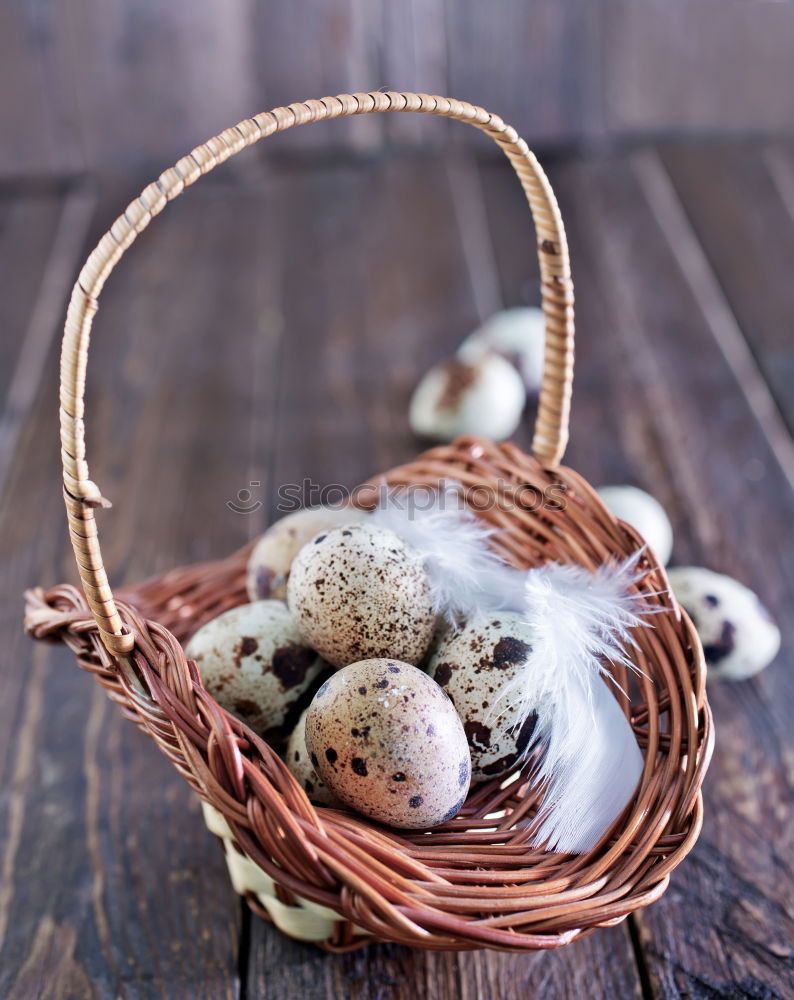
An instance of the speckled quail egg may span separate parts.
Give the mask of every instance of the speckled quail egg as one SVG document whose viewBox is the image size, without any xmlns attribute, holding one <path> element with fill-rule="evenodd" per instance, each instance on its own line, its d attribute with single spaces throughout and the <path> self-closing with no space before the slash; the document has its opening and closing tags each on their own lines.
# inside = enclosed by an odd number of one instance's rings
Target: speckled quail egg
<svg viewBox="0 0 794 1000">
<path fill-rule="evenodd" d="M 354 663 L 333 674 L 319 689 L 306 714 L 306 744 L 314 767 L 328 787 L 343 802 L 370 818 L 400 828 L 430 828 L 449 820 L 460 811 L 469 788 L 471 764 L 468 745 L 461 721 L 445 692 L 422 671 L 399 660 L 380 658 Z"/>
<path fill-rule="evenodd" d="M 317 650 L 334 666 L 341 667 L 359 660 L 379 656 L 389 656 L 414 664 L 420 661 L 431 641 L 435 620 L 428 577 L 415 551 L 390 530 L 363 523 L 320 533 L 299 552 L 293 563 L 288 585 L 288 603 L 296 624 L 305 642 Z"/>
<path fill-rule="evenodd" d="M 431 369 L 420 381 L 411 399 L 409 417 L 411 427 L 416 434 L 444 441 L 451 441 L 462 434 L 476 434 L 495 441 L 500 441 L 510 437 L 519 425 L 526 400 L 526 394 L 521 377 L 510 363 L 497 354 L 488 354 L 468 362 L 455 356 Z"/>
<path fill-rule="evenodd" d="M 470 363 L 490 352 L 500 355 L 517 369 L 523 380 L 527 393 L 536 394 L 540 389 L 543 373 L 545 333 L 545 316 L 539 307 L 514 307 L 496 313 L 470 334 L 464 341 L 457 353 L 462 361 Z"/>
<path fill-rule="evenodd" d="M 532 714 L 523 720 L 518 717 L 517 710 L 499 699 L 501 689 L 524 668 L 532 652 L 533 633 L 520 614 L 509 612 L 474 615 L 463 627 L 447 633 L 428 665 L 428 673 L 449 695 L 463 724 L 471 752 L 473 783 L 509 774 L 529 746 L 537 718 Z"/>
<path fill-rule="evenodd" d="M 307 646 L 293 623 L 286 605 L 282 601 L 262 600 L 230 609 L 204 625 L 193 635 L 186 648 L 187 657 L 196 660 L 205 688 L 221 706 L 244 722 L 259 735 L 274 740 L 286 735 L 283 730 L 291 710 L 327 665 L 315 651 Z"/>
<path fill-rule="evenodd" d="M 648 544 L 662 564 L 666 565 L 672 552 L 673 540 L 672 526 L 664 509 L 654 497 L 639 488 L 626 485 L 601 487 L 596 491 L 608 509 L 616 518 L 624 521 L 634 528 Z"/>
<path fill-rule="evenodd" d="M 292 563 L 300 548 L 319 532 L 363 520 L 367 516 L 365 512 L 351 506 L 306 508 L 289 514 L 272 524 L 259 539 L 253 548 L 248 559 L 246 581 L 248 596 L 251 601 L 268 598 L 285 600 L 287 595 L 287 581 Z"/>
<path fill-rule="evenodd" d="M 668 578 L 675 597 L 688 613 L 701 639 L 708 671 L 708 680 L 739 680 L 752 676 L 765 668 L 774 658 L 779 650 L 781 638 L 779 629 L 755 593 L 732 578 L 704 568 L 692 567 L 678 567 L 668 571 Z"/>
<path fill-rule="evenodd" d="M 305 737 L 305 729 L 307 710 L 303 711 L 289 738 L 286 751 L 285 760 L 288 768 L 304 790 L 311 801 L 318 804 L 336 807 L 340 807 L 341 803 L 327 787 L 317 773 L 311 762 L 306 746 Z"/>
</svg>

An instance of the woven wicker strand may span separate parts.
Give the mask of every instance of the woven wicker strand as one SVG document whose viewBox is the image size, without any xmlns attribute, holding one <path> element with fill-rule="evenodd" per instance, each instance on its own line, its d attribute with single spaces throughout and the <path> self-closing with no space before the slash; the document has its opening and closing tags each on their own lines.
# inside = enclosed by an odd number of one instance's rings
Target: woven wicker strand
<svg viewBox="0 0 794 1000">
<path fill-rule="evenodd" d="M 126 673 L 105 647 L 84 596 L 69 585 L 28 594 L 27 628 L 35 637 L 64 640 L 134 723 L 150 734 L 209 806 L 209 827 L 222 836 L 233 883 L 255 909 L 290 935 L 342 951 L 376 940 L 397 941 L 422 948 L 527 950 L 558 947 L 601 926 L 608 926 L 661 896 L 675 867 L 694 845 L 702 822 L 701 784 L 712 748 L 711 719 L 705 697 L 703 660 L 692 624 L 670 601 L 669 613 L 654 615 L 655 627 L 638 633 L 639 688 L 627 709 L 647 764 L 635 802 L 598 849 L 579 857 L 549 855 L 528 845 L 527 825 L 537 798 L 521 779 L 503 788 L 495 781 L 474 790 L 459 817 L 428 834 L 399 835 L 347 813 L 314 808 L 274 752 L 208 697 L 180 645 L 200 623 L 245 598 L 244 579 L 247 548 L 227 559 L 174 571 L 126 591 L 118 604 L 122 620 L 136 634 L 135 674 Z M 514 447 L 464 439 L 452 446 L 438 448 L 386 476 L 391 484 L 428 483 L 453 476 L 478 487 L 565 491 L 566 507 L 514 513 L 495 507 L 481 513 L 495 528 L 498 551 L 523 565 L 555 559 L 596 567 L 609 554 L 622 555 L 642 545 L 634 531 L 613 519 L 590 488 L 570 469 L 547 470 Z M 643 594 L 667 590 L 665 572 L 648 556 Z"/>
<path fill-rule="evenodd" d="M 104 237 L 81 273 L 67 315 L 62 361 L 61 412 L 66 506 L 83 592 L 69 585 L 27 593 L 26 628 L 36 638 L 65 642 L 131 721 L 153 738 L 202 799 L 208 827 L 222 838 L 233 886 L 253 908 L 290 935 L 341 952 L 378 939 L 431 949 L 464 950 L 484 947 L 520 951 L 559 947 L 602 926 L 610 926 L 663 894 L 672 871 L 693 847 L 702 823 L 701 787 L 713 744 L 702 651 L 694 628 L 669 594 L 665 572 L 648 549 L 640 556 L 645 575 L 636 592 L 645 602 L 665 604 L 651 627 L 636 631 L 636 677 L 618 669 L 616 696 L 630 720 L 646 762 L 634 801 L 594 850 L 582 856 L 551 855 L 530 844 L 530 824 L 540 797 L 523 772 L 473 788 L 459 816 L 430 832 L 391 831 L 346 811 L 314 807 L 274 750 L 224 710 L 204 690 L 194 662 L 187 660 L 182 645 L 201 624 L 245 600 L 246 548 L 221 561 L 177 569 L 112 596 L 102 563 L 92 510 L 108 504 L 88 477 L 83 436 L 83 394 L 90 327 L 102 285 L 127 246 L 169 200 L 213 166 L 264 135 L 307 121 L 380 110 L 419 110 L 467 121 L 492 135 L 515 166 L 530 202 L 537 228 L 548 338 L 543 390 L 531 457 L 512 444 L 497 445 L 470 437 L 432 450 L 384 477 L 393 487 L 455 479 L 477 494 L 476 510 L 494 528 L 493 547 L 514 565 L 526 567 L 554 560 L 595 568 L 611 557 L 621 559 L 644 545 L 633 529 L 615 520 L 586 481 L 559 463 L 566 440 L 573 357 L 572 292 L 564 233 L 553 196 L 537 163 L 513 130 L 479 108 L 421 94 L 351 94 L 278 109 L 236 126 L 195 150 L 144 191 Z M 357 492 L 356 503 L 372 505 L 372 488 Z"/>
</svg>

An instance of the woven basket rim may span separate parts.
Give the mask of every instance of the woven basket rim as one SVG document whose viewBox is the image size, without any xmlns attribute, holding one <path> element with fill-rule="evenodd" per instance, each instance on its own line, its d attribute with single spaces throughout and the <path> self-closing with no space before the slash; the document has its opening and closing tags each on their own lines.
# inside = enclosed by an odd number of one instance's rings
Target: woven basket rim
<svg viewBox="0 0 794 1000">
<path fill-rule="evenodd" d="M 529 950 L 559 947 L 599 926 L 609 926 L 662 895 L 672 871 L 693 847 L 702 823 L 701 785 L 714 745 L 702 650 L 692 624 L 669 593 L 665 572 L 649 550 L 643 554 L 648 573 L 640 591 L 666 606 L 638 639 L 639 697 L 628 712 L 647 763 L 635 801 L 600 846 L 582 856 L 561 856 L 530 849 L 526 843 L 526 812 L 535 800 L 520 780 L 500 791 L 498 780 L 474 788 L 460 817 L 428 833 L 390 831 L 354 814 L 314 806 L 274 751 L 204 692 L 195 664 L 187 660 L 179 639 L 222 610 L 245 601 L 244 572 L 248 548 L 214 564 L 178 569 L 126 590 L 119 604 L 124 622 L 135 635 L 134 669 L 124 669 L 105 647 L 83 594 L 68 585 L 29 594 L 27 628 L 35 637 L 64 640 L 131 719 L 152 736 L 202 798 L 222 813 L 238 847 L 281 887 L 286 901 L 297 896 L 336 911 L 341 919 L 326 947 L 342 950 L 374 940 L 394 941 L 423 948 Z M 543 489 L 551 485 L 564 487 L 568 503 L 563 511 L 486 511 L 498 552 L 515 562 L 522 544 L 525 564 L 558 559 L 592 566 L 607 557 L 628 555 L 644 544 L 634 530 L 610 515 L 593 489 L 570 468 L 548 469 L 516 447 L 467 438 L 429 452 L 383 477 L 393 486 L 453 479 L 492 487 L 497 482 Z M 507 809 L 501 833 L 483 818 L 498 809 Z"/>
</svg>

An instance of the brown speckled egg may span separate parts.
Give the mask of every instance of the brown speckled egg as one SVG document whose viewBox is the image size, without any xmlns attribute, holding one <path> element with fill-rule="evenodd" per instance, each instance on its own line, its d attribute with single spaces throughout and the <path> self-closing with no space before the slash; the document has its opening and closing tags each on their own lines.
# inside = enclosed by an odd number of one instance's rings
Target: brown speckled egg
<svg viewBox="0 0 794 1000">
<path fill-rule="evenodd" d="M 532 631 L 519 614 L 506 612 L 475 615 L 460 629 L 448 633 L 439 645 L 428 666 L 428 673 L 449 695 L 463 723 L 472 757 L 472 781 L 477 782 L 508 774 L 527 748 L 535 726 L 536 717 L 533 713 L 522 724 L 509 704 L 497 700 L 500 691 L 524 666 L 532 650 Z"/>
<path fill-rule="evenodd" d="M 325 785 L 313 767 L 305 744 L 305 727 L 307 710 L 304 710 L 289 738 L 285 758 L 288 768 L 304 790 L 311 801 L 315 803 L 339 808 L 342 804 Z"/>
<path fill-rule="evenodd" d="M 463 806 L 469 786 L 471 765 L 468 745 L 462 725 L 447 695 L 425 673 L 408 664 L 392 659 L 378 658 L 352 664 L 333 674 L 320 688 L 308 709 L 306 723 L 306 744 L 311 762 L 329 789 L 343 802 L 376 821 L 400 828 L 430 828 L 453 818 Z"/>
<path fill-rule="evenodd" d="M 246 584 L 249 600 L 254 601 L 267 598 L 287 599 L 287 581 L 293 560 L 301 548 L 319 532 L 359 521 L 366 517 L 366 513 L 353 506 L 305 508 L 289 514 L 272 524 L 258 540 L 250 554 L 247 566 Z"/>
<path fill-rule="evenodd" d="M 286 734 L 281 731 L 290 710 L 327 665 L 301 638 L 283 601 L 264 600 L 230 609 L 200 628 L 186 646 L 186 655 L 196 661 L 206 690 L 227 710 L 242 720 L 259 735 L 274 740 Z"/>
<path fill-rule="evenodd" d="M 335 666 L 340 667 L 366 658 L 387 656 L 413 664 L 418 663 L 429 646 L 435 622 L 428 578 L 415 552 L 392 531 L 363 523 L 320 533 L 301 549 L 293 563 L 288 585 L 288 601 L 291 613 L 304 640 Z"/>
</svg>

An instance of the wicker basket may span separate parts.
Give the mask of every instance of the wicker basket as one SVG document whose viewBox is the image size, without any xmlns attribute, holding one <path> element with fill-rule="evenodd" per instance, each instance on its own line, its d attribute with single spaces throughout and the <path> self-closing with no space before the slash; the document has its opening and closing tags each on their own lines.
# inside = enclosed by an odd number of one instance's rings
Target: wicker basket
<svg viewBox="0 0 794 1000">
<path fill-rule="evenodd" d="M 600 927 L 613 925 L 663 894 L 672 871 L 693 847 L 703 820 L 700 788 L 713 745 L 702 652 L 694 627 L 669 595 L 664 571 L 649 551 L 642 556 L 648 572 L 640 593 L 661 592 L 664 609 L 637 637 L 636 663 L 641 670 L 622 702 L 644 754 L 645 768 L 635 799 L 597 848 L 581 857 L 549 854 L 529 846 L 528 824 L 538 800 L 522 774 L 475 787 L 458 817 L 429 833 L 395 833 L 348 812 L 314 807 L 275 752 L 210 698 L 181 645 L 200 624 L 245 599 L 245 550 L 223 561 L 177 570 L 114 597 L 107 581 L 97 534 L 95 508 L 109 506 L 89 476 L 84 444 L 84 384 L 91 326 L 104 282 L 134 239 L 172 199 L 218 164 L 267 135 L 307 122 L 381 111 L 425 112 L 470 123 L 492 138 L 511 161 L 526 194 L 536 226 L 547 334 L 545 366 L 531 457 L 516 447 L 467 438 L 429 452 L 385 476 L 392 484 L 436 483 L 448 477 L 510 499 L 481 512 L 496 528 L 494 546 L 515 565 L 532 566 L 551 559 L 594 567 L 610 556 L 625 557 L 643 544 L 633 529 L 611 517 L 587 482 L 560 464 L 566 442 L 573 363 L 573 297 L 565 235 L 553 193 L 535 157 L 512 128 L 480 108 L 444 98 L 406 93 L 369 93 L 334 97 L 272 110 L 229 129 L 196 149 L 146 188 L 103 237 L 80 273 L 69 305 L 62 348 L 60 410 L 64 489 L 69 528 L 84 592 L 67 585 L 28 593 L 26 627 L 33 636 L 64 641 L 130 719 L 153 738 L 203 800 L 208 827 L 222 838 L 234 888 L 287 934 L 340 952 L 379 939 L 430 949 L 463 950 L 483 947 L 519 951 L 559 947 Z M 566 502 L 539 506 L 525 501 L 551 488 Z"/>
</svg>

